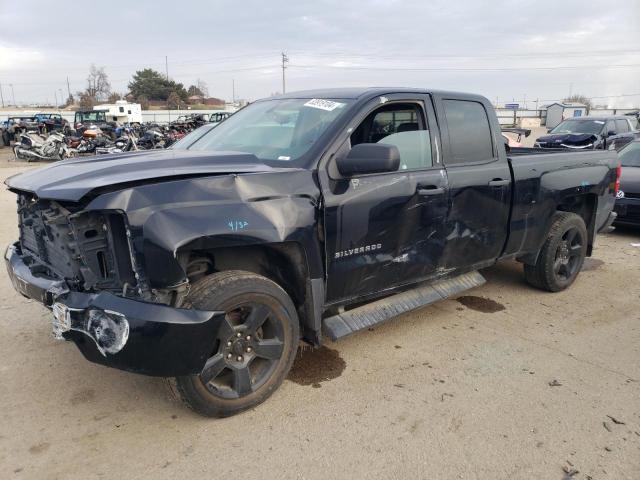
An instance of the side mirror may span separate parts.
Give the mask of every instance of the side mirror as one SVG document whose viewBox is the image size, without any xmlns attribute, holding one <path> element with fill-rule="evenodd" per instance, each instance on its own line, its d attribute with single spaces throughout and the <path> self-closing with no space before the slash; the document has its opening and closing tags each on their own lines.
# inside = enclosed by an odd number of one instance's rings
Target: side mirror
<svg viewBox="0 0 640 480">
<path fill-rule="evenodd" d="M 340 174 L 346 177 L 362 174 L 389 172 L 398 170 L 400 163 L 400 155 L 396 146 L 376 143 L 364 143 L 353 146 L 346 157 L 339 158 L 335 161 Z"/>
<path fill-rule="evenodd" d="M 609 131 L 606 133 L 606 137 L 615 136 L 616 134 L 617 133 L 613 131 Z"/>
</svg>

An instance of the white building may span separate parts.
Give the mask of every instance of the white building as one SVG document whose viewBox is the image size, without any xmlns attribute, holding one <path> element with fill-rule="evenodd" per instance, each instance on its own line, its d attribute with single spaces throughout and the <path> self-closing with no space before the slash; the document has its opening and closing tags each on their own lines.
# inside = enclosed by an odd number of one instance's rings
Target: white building
<svg viewBox="0 0 640 480">
<path fill-rule="evenodd" d="M 546 107 L 547 114 L 546 115 L 546 128 L 553 128 L 567 118 L 586 116 L 587 114 L 587 108 L 585 104 L 577 103 L 564 102 L 562 103 L 552 103 Z"/>
</svg>

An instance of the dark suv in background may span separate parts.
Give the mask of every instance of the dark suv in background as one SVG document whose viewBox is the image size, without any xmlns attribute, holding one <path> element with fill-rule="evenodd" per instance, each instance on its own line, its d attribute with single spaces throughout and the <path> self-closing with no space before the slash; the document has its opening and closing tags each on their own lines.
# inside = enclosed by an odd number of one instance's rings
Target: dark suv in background
<svg viewBox="0 0 640 480">
<path fill-rule="evenodd" d="M 549 131 L 548 135 L 542 136 L 535 141 L 534 147 L 539 148 L 597 149 L 618 149 L 638 137 L 639 132 L 635 128 L 630 116 L 608 116 L 594 117 L 588 116 L 566 119 Z"/>
</svg>

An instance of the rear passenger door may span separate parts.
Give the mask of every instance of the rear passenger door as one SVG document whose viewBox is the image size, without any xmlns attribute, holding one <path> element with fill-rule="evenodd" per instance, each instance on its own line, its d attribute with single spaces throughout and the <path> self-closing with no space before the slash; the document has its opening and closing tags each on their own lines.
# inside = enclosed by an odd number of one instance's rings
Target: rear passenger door
<svg viewBox="0 0 640 480">
<path fill-rule="evenodd" d="M 436 102 L 443 140 L 443 157 L 449 184 L 450 206 L 446 224 L 447 236 L 443 262 L 445 268 L 462 268 L 490 263 L 501 254 L 507 237 L 511 200 L 511 173 L 504 152 L 499 156 L 499 134 L 493 135 L 499 128 L 498 121 L 487 112 L 490 106 L 474 99 L 438 97 Z"/>
</svg>

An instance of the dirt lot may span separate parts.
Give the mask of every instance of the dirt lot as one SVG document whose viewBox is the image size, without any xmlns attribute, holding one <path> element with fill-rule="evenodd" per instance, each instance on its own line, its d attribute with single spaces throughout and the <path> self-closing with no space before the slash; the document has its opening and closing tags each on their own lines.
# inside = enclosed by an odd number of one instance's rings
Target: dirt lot
<svg viewBox="0 0 640 480">
<path fill-rule="evenodd" d="M 442 302 L 317 351 L 306 350 L 300 353 L 290 377 L 268 402 L 254 410 L 229 419 L 213 420 L 196 416 L 171 398 L 162 380 L 124 373 L 87 363 L 72 344 L 55 341 L 50 334 L 50 313 L 39 305 L 15 294 L 6 275 L 0 275 L 0 478 L 64 479 L 113 478 L 289 478 L 312 479 L 356 478 L 477 479 L 640 479 L 640 248 L 630 245 L 640 241 L 640 233 L 627 230 L 599 237 L 595 254 L 571 290 L 553 295 L 533 290 L 524 283 L 518 263 L 502 264 L 484 271 L 489 283 L 455 300 Z M 0 190 L 0 244 L 5 245 L 17 237 L 14 196 Z M 0 161 L 2 179 L 26 167 Z"/>
</svg>

